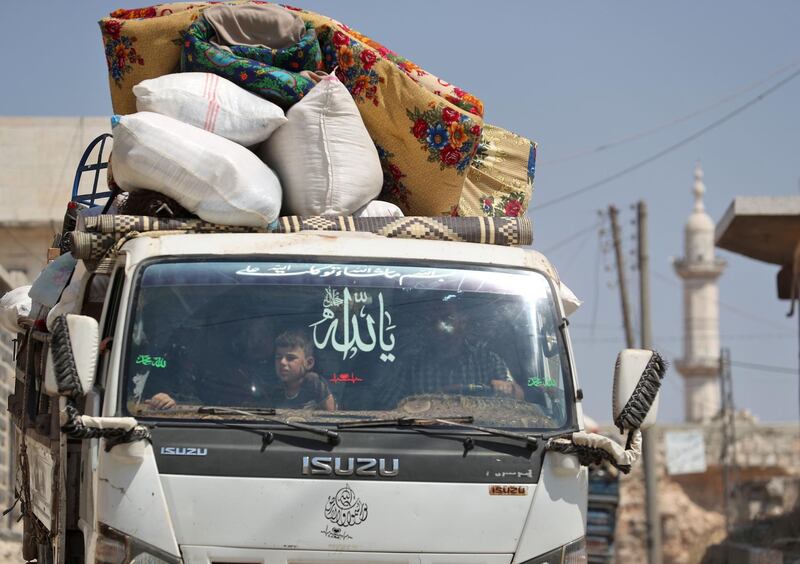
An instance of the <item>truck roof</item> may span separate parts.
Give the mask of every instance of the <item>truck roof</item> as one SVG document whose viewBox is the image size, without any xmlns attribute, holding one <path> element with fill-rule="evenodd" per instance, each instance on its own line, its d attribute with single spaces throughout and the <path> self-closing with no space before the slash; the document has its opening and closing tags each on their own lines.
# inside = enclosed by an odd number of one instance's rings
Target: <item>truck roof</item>
<svg viewBox="0 0 800 564">
<path fill-rule="evenodd" d="M 391 238 L 365 232 L 307 231 L 287 234 L 267 233 L 251 233 L 175 234 L 162 232 L 144 233 L 126 242 L 119 251 L 128 255 L 128 268 L 132 268 L 142 261 L 154 257 L 177 256 L 213 256 L 262 255 L 266 257 L 305 257 L 316 259 L 321 257 L 359 259 L 385 259 L 389 258 L 427 260 L 443 263 L 486 265 L 537 270 L 553 279 L 556 283 L 560 282 L 556 270 L 544 255 L 531 249 L 475 243 Z"/>
</svg>

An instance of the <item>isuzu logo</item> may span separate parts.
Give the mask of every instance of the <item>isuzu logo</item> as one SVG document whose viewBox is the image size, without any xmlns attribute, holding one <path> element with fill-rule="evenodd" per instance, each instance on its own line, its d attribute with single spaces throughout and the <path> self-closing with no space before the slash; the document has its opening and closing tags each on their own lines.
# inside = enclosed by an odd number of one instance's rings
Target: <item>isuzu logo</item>
<svg viewBox="0 0 800 564">
<path fill-rule="evenodd" d="M 207 456 L 207 448 L 183 447 L 161 447 L 160 452 L 163 455 L 186 456 Z"/>
<path fill-rule="evenodd" d="M 368 476 L 395 477 L 399 472 L 399 459 L 395 458 L 389 459 L 380 458 L 350 457 L 342 457 L 320 456 L 312 457 L 304 456 L 302 466 L 302 475 Z"/>
<path fill-rule="evenodd" d="M 493 485 L 489 487 L 489 495 L 498 496 L 528 496 L 528 486 L 508 485 Z"/>
</svg>

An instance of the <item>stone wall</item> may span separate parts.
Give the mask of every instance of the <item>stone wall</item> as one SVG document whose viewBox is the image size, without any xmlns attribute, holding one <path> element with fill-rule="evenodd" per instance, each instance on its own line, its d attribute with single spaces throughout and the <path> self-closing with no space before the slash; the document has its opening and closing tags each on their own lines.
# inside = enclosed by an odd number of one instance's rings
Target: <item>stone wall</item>
<svg viewBox="0 0 800 564">
<path fill-rule="evenodd" d="M 722 471 L 719 464 L 722 442 L 722 427 L 718 420 L 705 425 L 675 425 L 658 427 L 659 446 L 657 463 L 658 473 L 658 494 L 661 517 L 663 560 L 665 564 L 686 564 L 700 561 L 708 547 L 722 541 L 726 536 L 725 504 Z M 761 425 L 747 417 L 739 416 L 736 425 L 736 461 L 738 468 L 731 475 L 733 493 L 728 505 L 732 529 L 742 527 L 754 520 L 787 513 L 797 504 L 800 494 L 800 430 L 796 424 Z M 647 553 L 643 466 L 639 463 L 630 474 L 622 477 L 615 544 L 617 562 L 645 562 Z M 664 433 L 671 430 L 702 429 L 705 438 L 707 472 L 672 476 L 667 474 L 665 464 Z"/>
</svg>

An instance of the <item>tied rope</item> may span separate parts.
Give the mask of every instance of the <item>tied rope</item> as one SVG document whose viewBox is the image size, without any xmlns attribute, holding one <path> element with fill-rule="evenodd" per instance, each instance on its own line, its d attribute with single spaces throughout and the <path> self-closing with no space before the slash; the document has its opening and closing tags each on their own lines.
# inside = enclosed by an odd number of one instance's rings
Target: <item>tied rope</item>
<svg viewBox="0 0 800 564">
<path fill-rule="evenodd" d="M 641 454 L 641 433 L 638 429 L 631 432 L 630 445 L 624 449 L 610 438 L 594 433 L 573 433 L 570 437 L 550 438 L 546 444 L 546 450 L 557 452 L 568 455 L 576 455 L 580 464 L 586 466 L 593 464 L 599 465 L 605 460 L 624 474 L 628 474 Z"/>
<path fill-rule="evenodd" d="M 60 394 L 67 398 L 67 404 L 63 411 L 66 420 L 60 430 L 73 439 L 83 439 L 106 438 L 106 452 L 118 444 L 151 439 L 150 431 L 145 427 L 134 423 L 123 426 L 108 425 L 108 420 L 82 415 L 75 405 L 76 400 L 84 394 L 72 349 L 66 314 L 56 318 L 51 336 L 51 353 L 53 361 L 54 374 Z"/>
<path fill-rule="evenodd" d="M 109 451 L 116 445 L 143 440 L 151 441 L 151 435 L 149 429 L 141 425 L 136 425 L 130 428 L 124 427 L 100 427 L 93 425 L 98 419 L 86 415 L 82 415 L 73 404 L 69 403 L 63 410 L 67 420 L 60 429 L 71 438 L 80 439 L 106 438 L 106 444 L 105 451 Z"/>
<path fill-rule="evenodd" d="M 546 450 L 577 456 L 580 465 L 601 464 L 604 460 L 625 474 L 629 473 L 633 464 L 641 454 L 642 437 L 640 428 L 657 396 L 668 365 L 657 352 L 653 351 L 645 367 L 635 388 L 627 402 L 613 422 L 623 434 L 627 430 L 627 441 L 624 449 L 611 439 L 598 434 L 581 432 L 572 434 L 568 437 L 550 438 L 546 444 Z"/>
</svg>

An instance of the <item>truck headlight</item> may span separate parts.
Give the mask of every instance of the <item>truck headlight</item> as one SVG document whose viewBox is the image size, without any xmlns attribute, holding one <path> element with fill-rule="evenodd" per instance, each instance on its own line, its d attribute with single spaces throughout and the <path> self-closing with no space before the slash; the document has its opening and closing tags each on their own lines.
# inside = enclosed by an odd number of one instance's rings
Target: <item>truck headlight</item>
<svg viewBox="0 0 800 564">
<path fill-rule="evenodd" d="M 545 554 L 521 563 L 523 564 L 586 564 L 588 561 L 586 550 L 585 537 L 579 539 Z"/>
<path fill-rule="evenodd" d="M 182 564 L 182 560 L 161 550 L 101 523 L 99 527 L 99 531 L 95 553 L 95 564 Z"/>
</svg>

